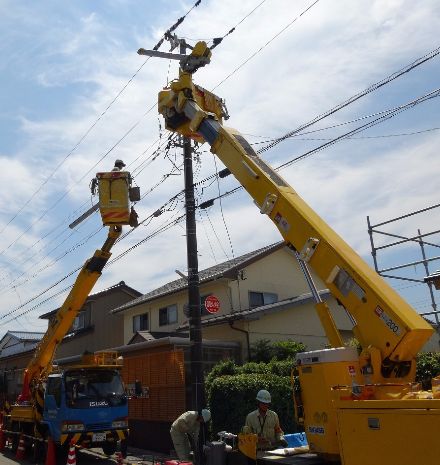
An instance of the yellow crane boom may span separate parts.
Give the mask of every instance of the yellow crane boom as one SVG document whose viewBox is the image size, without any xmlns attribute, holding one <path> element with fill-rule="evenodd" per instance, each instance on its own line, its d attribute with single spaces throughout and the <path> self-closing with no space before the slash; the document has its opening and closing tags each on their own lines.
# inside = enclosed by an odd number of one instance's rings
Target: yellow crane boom
<svg viewBox="0 0 440 465">
<path fill-rule="evenodd" d="M 314 285 L 308 274 L 308 265 L 321 278 L 336 299 L 346 310 L 354 323 L 353 331 L 363 347 L 360 357 L 355 349 L 342 347 L 342 340 L 326 304 L 315 297 L 318 314 L 333 348 L 302 353 L 297 355 L 300 389 L 295 391 L 295 402 L 298 421 L 304 425 L 311 450 L 326 460 L 342 461 L 343 465 L 397 464 L 410 465 L 417 463 L 433 465 L 439 461 L 440 445 L 437 436 L 440 425 L 440 400 L 431 392 L 423 392 L 414 386 L 417 354 L 433 333 L 433 328 L 377 274 L 373 271 L 351 247 L 316 214 L 289 184 L 258 155 L 238 131 L 223 126 L 224 108 L 221 98 L 192 83 L 192 74 L 210 61 L 211 52 L 205 42 L 198 42 L 189 56 L 181 58 L 179 78 L 159 93 L 158 109 L 165 119 L 167 129 L 199 141 L 205 141 L 252 197 L 262 213 L 269 217 L 296 255 L 313 292 Z M 143 55 L 156 53 L 141 49 Z"/>
</svg>

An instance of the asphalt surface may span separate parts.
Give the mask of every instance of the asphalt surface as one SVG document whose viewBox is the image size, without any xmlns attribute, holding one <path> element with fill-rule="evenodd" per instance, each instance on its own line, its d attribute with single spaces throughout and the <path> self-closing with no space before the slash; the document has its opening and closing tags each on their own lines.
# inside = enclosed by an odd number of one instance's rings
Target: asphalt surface
<svg viewBox="0 0 440 465">
<path fill-rule="evenodd" d="M 97 449 L 85 450 L 77 449 L 76 454 L 76 461 L 77 465 L 113 465 L 118 464 L 118 458 L 114 455 L 109 457 L 104 455 Z M 151 465 L 157 462 L 164 457 L 159 454 L 154 454 L 150 452 L 129 448 L 127 458 L 122 460 L 124 465 Z M 29 465 L 45 465 L 44 462 L 35 462 L 28 456 L 21 460 L 16 459 L 14 455 L 8 447 L 2 452 L 0 452 L 0 465 L 9 465 L 16 464 Z M 65 465 L 67 462 L 67 458 L 57 458 L 57 462 L 56 465 Z"/>
</svg>

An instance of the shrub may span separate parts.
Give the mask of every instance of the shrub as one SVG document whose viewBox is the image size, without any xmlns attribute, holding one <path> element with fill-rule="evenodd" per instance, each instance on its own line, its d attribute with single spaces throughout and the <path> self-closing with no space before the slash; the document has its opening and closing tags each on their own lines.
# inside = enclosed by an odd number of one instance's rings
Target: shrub
<svg viewBox="0 0 440 465">
<path fill-rule="evenodd" d="M 268 362 L 272 359 L 273 355 L 273 348 L 270 340 L 266 339 L 261 339 L 254 343 L 251 347 L 251 360 L 257 362 Z"/>
<path fill-rule="evenodd" d="M 300 342 L 296 342 L 292 340 L 271 342 L 269 339 L 261 339 L 254 343 L 251 348 L 251 358 L 255 363 L 262 362 L 268 363 L 274 358 L 278 360 L 294 359 L 297 353 L 306 351 L 306 346 Z"/>
<path fill-rule="evenodd" d="M 431 378 L 436 376 L 440 374 L 440 352 L 428 352 L 426 353 L 420 353 L 417 358 L 416 380 L 420 382 L 424 389 L 431 389 Z"/>
<path fill-rule="evenodd" d="M 279 341 L 272 343 L 273 353 L 273 357 L 279 360 L 294 359 L 297 353 L 303 352 L 306 350 L 306 346 L 301 342 L 296 342 L 292 340 L 286 341 Z"/>
<path fill-rule="evenodd" d="M 271 393 L 274 410 L 278 413 L 282 428 L 287 432 L 297 431 L 294 421 L 294 411 L 292 397 L 292 388 L 288 377 L 271 374 L 252 373 L 243 373 L 233 376 L 224 376 L 216 379 L 212 383 L 208 399 L 212 414 L 212 431 L 216 432 L 224 430 L 235 433 L 239 432 L 244 424 L 247 414 L 256 408 L 255 396 L 260 389 L 267 389 Z"/>
</svg>

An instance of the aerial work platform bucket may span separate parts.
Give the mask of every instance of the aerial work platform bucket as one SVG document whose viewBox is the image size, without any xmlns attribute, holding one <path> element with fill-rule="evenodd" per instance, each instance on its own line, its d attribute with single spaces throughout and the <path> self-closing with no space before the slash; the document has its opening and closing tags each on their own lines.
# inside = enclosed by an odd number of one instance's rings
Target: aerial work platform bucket
<svg viewBox="0 0 440 465">
<path fill-rule="evenodd" d="M 130 173 L 125 171 L 116 171 L 110 172 L 97 173 L 100 209 L 102 220 L 104 225 L 127 225 L 130 221 L 130 203 L 129 199 Z"/>
</svg>

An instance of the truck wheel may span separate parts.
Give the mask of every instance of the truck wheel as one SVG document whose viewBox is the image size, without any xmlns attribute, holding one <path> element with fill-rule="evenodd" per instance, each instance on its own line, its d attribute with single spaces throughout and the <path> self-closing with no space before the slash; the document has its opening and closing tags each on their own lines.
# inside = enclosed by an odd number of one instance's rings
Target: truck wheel
<svg viewBox="0 0 440 465">
<path fill-rule="evenodd" d="M 116 451 L 116 442 L 106 442 L 102 444 L 102 449 L 104 453 L 104 454 L 109 456 L 114 454 Z"/>
</svg>

